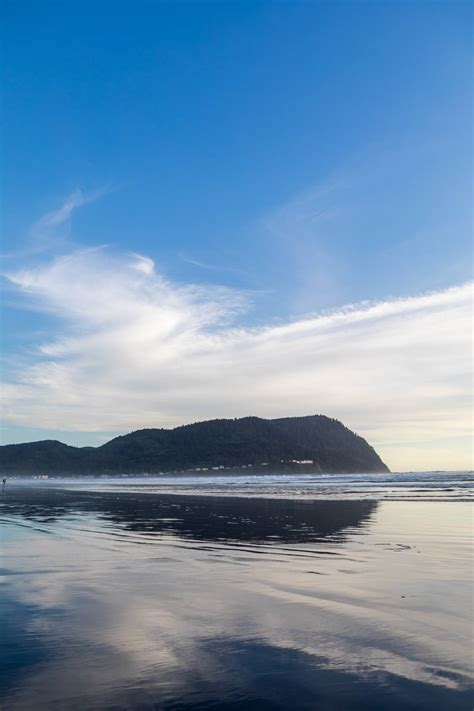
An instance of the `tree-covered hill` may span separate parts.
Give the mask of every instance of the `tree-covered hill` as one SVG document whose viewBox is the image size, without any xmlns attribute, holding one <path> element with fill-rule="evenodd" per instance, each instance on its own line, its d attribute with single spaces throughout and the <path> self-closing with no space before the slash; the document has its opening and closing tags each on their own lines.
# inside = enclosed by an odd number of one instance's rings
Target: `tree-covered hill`
<svg viewBox="0 0 474 711">
<path fill-rule="evenodd" d="M 277 471 L 282 470 L 333 472 L 387 472 L 388 468 L 369 444 L 338 421 L 321 415 L 270 420 L 254 417 L 235 419 L 220 419 L 186 425 L 172 429 L 143 429 L 113 439 L 100 447 L 73 447 L 54 440 L 0 446 L 0 472 L 7 474 L 122 474 L 170 472 L 192 469 L 209 470 L 215 467 L 236 469 L 252 465 L 253 470 Z"/>
</svg>

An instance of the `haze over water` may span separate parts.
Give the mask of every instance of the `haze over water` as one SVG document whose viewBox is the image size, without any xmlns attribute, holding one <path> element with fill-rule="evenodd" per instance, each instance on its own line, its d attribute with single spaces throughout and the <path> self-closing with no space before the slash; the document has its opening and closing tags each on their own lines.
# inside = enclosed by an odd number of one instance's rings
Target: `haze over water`
<svg viewBox="0 0 474 711">
<path fill-rule="evenodd" d="M 326 477 L 317 489 L 313 478 L 269 477 L 224 479 L 208 477 L 199 482 L 165 478 L 24 483 L 9 481 L 1 498 L 0 529 L 3 554 L 1 566 L 2 648 L 0 663 L 2 707 L 16 711 L 35 709 L 394 709 L 472 709 L 472 504 L 467 500 L 472 482 L 468 474 L 439 473 L 396 477 Z"/>
</svg>

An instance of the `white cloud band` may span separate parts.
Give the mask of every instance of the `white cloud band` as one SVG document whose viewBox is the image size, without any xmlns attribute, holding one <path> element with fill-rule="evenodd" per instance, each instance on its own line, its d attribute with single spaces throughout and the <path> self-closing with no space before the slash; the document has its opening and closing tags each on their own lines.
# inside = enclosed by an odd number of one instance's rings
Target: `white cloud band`
<svg viewBox="0 0 474 711">
<path fill-rule="evenodd" d="M 468 284 L 427 295 L 350 307 L 287 324 L 251 329 L 236 326 L 236 316 L 248 305 L 246 294 L 217 286 L 175 285 L 158 276 L 150 259 L 139 255 L 112 256 L 103 249 L 78 251 L 44 266 L 8 274 L 9 282 L 27 297 L 30 307 L 52 313 L 63 320 L 63 330 L 55 340 L 41 345 L 19 368 L 10 365 L 4 389 L 5 418 L 18 424 L 68 430 L 126 431 L 142 427 L 170 426 L 206 418 L 254 414 L 270 417 L 321 412 L 338 418 L 367 438 L 392 468 L 469 468 L 471 424 L 472 286 Z"/>
</svg>

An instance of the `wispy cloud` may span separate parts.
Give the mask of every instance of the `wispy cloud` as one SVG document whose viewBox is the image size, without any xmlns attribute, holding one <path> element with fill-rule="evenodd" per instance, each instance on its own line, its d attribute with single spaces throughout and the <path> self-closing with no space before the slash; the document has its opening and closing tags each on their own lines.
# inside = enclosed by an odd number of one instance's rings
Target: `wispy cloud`
<svg viewBox="0 0 474 711">
<path fill-rule="evenodd" d="M 81 190 L 77 189 L 69 196 L 59 208 L 46 214 L 38 221 L 37 226 L 40 227 L 55 227 L 67 221 L 70 217 L 73 211 L 78 207 L 82 206 L 86 201 L 84 194 Z"/>
<path fill-rule="evenodd" d="M 245 270 L 239 269 L 234 267 L 230 267 L 225 265 L 214 264 L 201 259 L 197 259 L 187 254 L 182 251 L 178 253 L 179 260 L 180 259 L 184 262 L 200 269 L 216 272 L 224 272 L 236 274 L 246 274 Z"/>
<path fill-rule="evenodd" d="M 146 426 L 169 426 L 205 418 L 254 414 L 271 417 L 321 412 L 341 419 L 373 443 L 392 467 L 469 467 L 471 357 L 471 322 L 472 286 L 467 284 L 443 291 L 403 299 L 357 305 L 287 323 L 254 329 L 239 326 L 239 315 L 250 306 L 246 293 L 222 287 L 173 284 L 157 273 L 151 259 L 138 255 L 113 255 L 105 249 L 77 251 L 44 265 L 7 274 L 10 284 L 25 297 L 29 306 L 55 314 L 62 324 L 55 338 L 41 344 L 24 362 L 11 364 L 4 388 L 4 411 L 6 418 L 19 424 L 69 430 L 123 431 Z"/>
<path fill-rule="evenodd" d="M 69 229 L 72 216 L 77 209 L 95 201 L 112 191 L 112 187 L 104 186 L 88 193 L 78 188 L 73 191 L 57 208 L 43 215 L 31 224 L 24 243 L 19 248 L 1 255 L 2 259 L 24 259 L 40 253 L 70 250 L 74 247 L 69 235 Z M 21 244 L 21 240 L 16 241 Z"/>
<path fill-rule="evenodd" d="M 341 286 L 344 281 L 341 272 L 342 267 L 340 257 L 335 258 L 335 244 L 346 200 L 347 184 L 340 178 L 335 177 L 293 196 L 261 218 L 257 226 L 257 233 L 265 245 L 270 259 L 277 264 L 284 275 L 287 286 L 286 301 L 291 312 L 304 313 L 313 308 L 322 297 L 326 302 L 341 303 L 343 290 Z"/>
<path fill-rule="evenodd" d="M 45 229 L 49 229 L 58 227 L 69 221 L 74 211 L 78 208 L 95 201 L 107 194 L 111 192 L 110 186 L 104 186 L 93 191 L 86 192 L 81 189 L 77 188 L 68 196 L 60 206 L 52 211 L 45 214 L 36 222 L 32 229 L 34 233 Z"/>
<path fill-rule="evenodd" d="M 326 184 L 322 184 L 295 196 L 263 218 L 262 225 L 274 235 L 287 239 L 315 237 L 320 225 L 338 214 L 340 199 L 340 193 L 344 187 L 344 183 L 328 181 Z"/>
</svg>

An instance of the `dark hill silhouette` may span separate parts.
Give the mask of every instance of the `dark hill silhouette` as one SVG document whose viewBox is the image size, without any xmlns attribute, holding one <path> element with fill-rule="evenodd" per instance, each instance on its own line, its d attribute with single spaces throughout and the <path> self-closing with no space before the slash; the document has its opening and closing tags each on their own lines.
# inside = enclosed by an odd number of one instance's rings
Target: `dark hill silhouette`
<svg viewBox="0 0 474 711">
<path fill-rule="evenodd" d="M 284 470 L 332 472 L 385 472 L 390 471 L 369 444 L 338 421 L 322 415 L 267 420 L 255 417 L 236 419 L 219 419 L 182 426 L 172 429 L 143 429 L 113 439 L 100 447 L 73 447 L 54 440 L 0 446 L 0 472 L 22 474 L 126 474 L 180 471 L 188 469 L 217 467 L 238 468 L 252 464 L 253 469 L 269 471 Z M 311 460 L 311 464 L 297 464 L 294 460 Z"/>
</svg>

